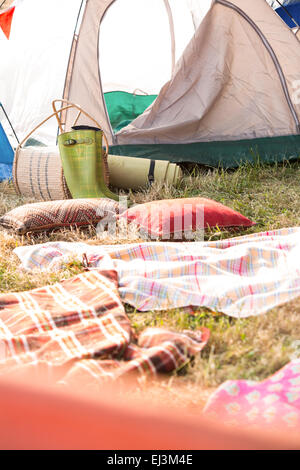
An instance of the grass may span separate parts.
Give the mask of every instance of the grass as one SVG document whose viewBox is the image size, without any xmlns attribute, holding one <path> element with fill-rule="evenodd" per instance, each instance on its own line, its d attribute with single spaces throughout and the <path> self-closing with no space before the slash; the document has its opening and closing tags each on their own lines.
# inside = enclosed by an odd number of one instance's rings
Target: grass
<svg viewBox="0 0 300 470">
<path fill-rule="evenodd" d="M 164 393 L 171 394 L 173 403 L 192 408 L 204 403 L 209 392 L 227 379 L 241 379 L 262 380 L 289 362 L 295 353 L 294 342 L 300 339 L 300 300 L 296 300 L 260 316 L 246 319 L 234 319 L 224 315 L 217 315 L 200 308 L 193 317 L 180 310 L 141 313 L 125 307 L 134 327 L 138 332 L 148 326 L 163 326 L 178 330 L 186 328 L 195 329 L 204 325 L 211 330 L 211 337 L 208 345 L 199 357 L 182 371 L 157 383 L 152 389 L 153 401 L 160 400 Z M 257 225 L 251 229 L 239 231 L 238 235 L 291 226 L 300 226 L 300 163 L 286 163 L 274 166 L 250 165 L 244 166 L 235 171 L 211 170 L 196 168 L 192 169 L 190 174 L 186 174 L 178 188 L 153 186 L 152 190 L 131 194 L 133 202 L 143 202 L 156 199 L 187 197 L 198 195 L 216 200 L 229 206 L 256 221 Z M 78 272 L 79 266 L 68 267 L 56 274 L 24 273 L 19 270 L 19 261 L 13 253 L 14 247 L 22 245 L 57 240 L 77 241 L 84 240 L 89 243 L 105 243 L 96 239 L 95 231 L 92 229 L 84 232 L 76 230 L 55 232 L 47 236 L 42 234 L 34 238 L 28 237 L 18 237 L 6 231 L 0 231 L 0 292 L 27 290 L 68 277 Z M 25 202 L 33 202 L 18 197 L 9 183 L 1 183 L 0 188 L 0 215 L 12 208 Z M 212 230 L 205 235 L 207 239 L 213 240 L 232 237 L 238 234 L 229 231 Z"/>
</svg>

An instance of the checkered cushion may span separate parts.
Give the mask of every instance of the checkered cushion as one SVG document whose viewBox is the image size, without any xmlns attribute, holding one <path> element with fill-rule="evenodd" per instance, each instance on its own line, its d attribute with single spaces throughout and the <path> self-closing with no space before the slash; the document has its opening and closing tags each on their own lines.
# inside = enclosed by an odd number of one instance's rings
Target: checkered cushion
<svg viewBox="0 0 300 470">
<path fill-rule="evenodd" d="M 24 234 L 30 232 L 47 231 L 67 227 L 75 226 L 80 227 L 84 226 L 95 225 L 105 218 L 108 218 L 119 213 L 119 204 L 113 200 L 102 198 L 104 199 L 77 199 L 54 201 L 48 201 L 23 205 L 12 210 L 0 218 L 0 223 L 3 227 L 13 229 L 19 234 Z"/>
</svg>

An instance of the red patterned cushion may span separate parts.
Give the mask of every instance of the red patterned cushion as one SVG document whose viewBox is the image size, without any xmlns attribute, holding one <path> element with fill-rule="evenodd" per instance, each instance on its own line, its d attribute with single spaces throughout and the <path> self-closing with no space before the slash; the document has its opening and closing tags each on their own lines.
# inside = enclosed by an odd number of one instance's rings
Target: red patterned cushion
<svg viewBox="0 0 300 470">
<path fill-rule="evenodd" d="M 30 232 L 47 231 L 55 229 L 74 226 L 78 227 L 95 225 L 105 218 L 118 214 L 119 210 L 119 203 L 109 199 L 77 199 L 54 201 L 49 201 L 23 205 L 12 210 L 0 218 L 0 223 L 3 227 L 13 229 L 19 234 L 24 234 Z"/>
<path fill-rule="evenodd" d="M 119 218 L 125 218 L 129 222 L 133 222 L 148 235 L 153 238 L 162 238 L 166 240 L 170 237 L 176 234 L 181 237 L 184 232 L 195 231 L 217 226 L 221 228 L 239 226 L 250 227 L 256 224 L 236 211 L 215 201 L 209 199 L 198 197 L 169 200 L 159 200 L 135 206 L 130 208 L 121 214 Z"/>
</svg>

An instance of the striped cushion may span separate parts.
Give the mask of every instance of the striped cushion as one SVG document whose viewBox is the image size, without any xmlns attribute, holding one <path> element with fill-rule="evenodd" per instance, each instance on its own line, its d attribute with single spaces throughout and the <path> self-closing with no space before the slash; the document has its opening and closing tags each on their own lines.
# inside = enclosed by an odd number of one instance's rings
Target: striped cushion
<svg viewBox="0 0 300 470">
<path fill-rule="evenodd" d="M 75 226 L 80 227 L 84 226 L 95 225 L 105 218 L 119 213 L 119 203 L 109 199 L 102 198 L 100 199 L 77 199 L 54 201 L 48 201 L 23 205 L 12 210 L 0 218 L 0 225 L 14 230 L 19 234 L 24 234 L 30 232 L 47 231 L 60 228 Z"/>
</svg>

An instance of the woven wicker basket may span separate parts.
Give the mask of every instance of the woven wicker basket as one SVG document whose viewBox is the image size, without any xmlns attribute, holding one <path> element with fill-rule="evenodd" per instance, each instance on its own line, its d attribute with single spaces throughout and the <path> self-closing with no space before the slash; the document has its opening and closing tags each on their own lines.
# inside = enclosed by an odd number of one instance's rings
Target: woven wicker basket
<svg viewBox="0 0 300 470">
<path fill-rule="evenodd" d="M 57 147 L 26 147 L 17 149 L 14 160 L 13 169 L 13 178 L 15 187 L 18 194 L 27 197 L 32 197 L 38 200 L 54 200 L 73 199 L 69 191 L 64 176 L 60 156 Z"/>
<path fill-rule="evenodd" d="M 52 114 L 32 130 L 20 144 L 16 150 L 13 165 L 13 180 L 16 191 L 20 195 L 28 197 L 32 197 L 38 200 L 54 200 L 73 199 L 69 190 L 64 175 L 60 155 L 57 147 L 23 147 L 24 144 L 35 131 L 47 121 L 55 115 L 59 124 L 60 131 L 63 132 L 62 126 L 59 115 L 63 111 L 74 107 L 80 111 L 74 124 L 75 125 L 81 113 L 85 115 L 100 127 L 100 125 L 89 115 L 78 106 L 64 100 L 54 100 L 53 105 L 54 113 Z M 109 183 L 109 175 L 107 159 L 108 151 L 108 143 L 105 135 L 106 151 L 103 157 L 104 170 L 104 176 L 107 186 Z M 59 110 L 56 110 L 55 103 L 59 101 L 68 104 Z"/>
</svg>

